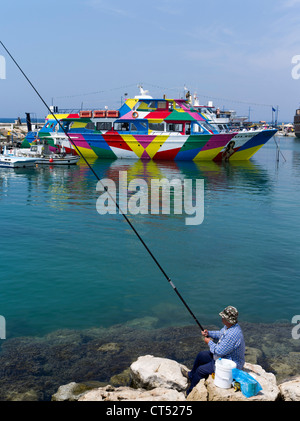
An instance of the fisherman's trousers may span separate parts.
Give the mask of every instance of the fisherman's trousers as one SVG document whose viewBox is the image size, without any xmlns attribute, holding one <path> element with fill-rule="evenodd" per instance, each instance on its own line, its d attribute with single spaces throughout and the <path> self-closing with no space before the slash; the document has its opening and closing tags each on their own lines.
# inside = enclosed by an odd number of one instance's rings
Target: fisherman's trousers
<svg viewBox="0 0 300 421">
<path fill-rule="evenodd" d="M 201 351 L 197 356 L 194 363 L 192 370 L 188 374 L 191 383 L 187 391 L 187 396 L 202 378 L 206 378 L 215 371 L 215 363 L 213 355 L 210 351 Z"/>
</svg>

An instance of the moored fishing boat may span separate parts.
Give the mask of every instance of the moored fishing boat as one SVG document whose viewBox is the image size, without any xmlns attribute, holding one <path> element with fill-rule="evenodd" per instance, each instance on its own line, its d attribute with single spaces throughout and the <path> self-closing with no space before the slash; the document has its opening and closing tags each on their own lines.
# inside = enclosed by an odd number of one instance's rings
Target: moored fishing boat
<svg viewBox="0 0 300 421">
<path fill-rule="evenodd" d="M 20 149 L 17 153 L 18 156 L 29 157 L 36 159 L 36 164 L 43 165 L 71 165 L 75 164 L 80 160 L 80 156 L 76 155 L 68 154 L 63 150 L 58 149 L 57 153 L 49 151 L 49 145 L 40 143 L 33 145 L 28 149 Z"/>
<path fill-rule="evenodd" d="M 11 168 L 21 168 L 34 167 L 36 164 L 36 158 L 32 157 L 17 156 L 15 150 L 7 150 L 5 146 L 3 153 L 4 154 L 0 154 L 0 167 Z"/>
<path fill-rule="evenodd" d="M 147 95 L 141 95 L 127 100 L 119 110 L 89 110 L 76 113 L 55 113 L 56 120 L 51 114 L 47 117 L 45 125 L 38 133 L 39 140 L 46 140 L 51 147 L 55 147 L 58 143 L 64 147 L 68 153 L 77 154 L 79 150 L 85 158 L 128 158 L 137 159 L 202 161 L 211 160 L 219 161 L 224 160 L 248 160 L 276 133 L 276 129 L 249 131 L 236 131 L 220 132 L 185 99 L 169 99 L 163 98 L 155 99 Z M 24 146 L 37 141 L 30 133 L 24 142 Z"/>
</svg>

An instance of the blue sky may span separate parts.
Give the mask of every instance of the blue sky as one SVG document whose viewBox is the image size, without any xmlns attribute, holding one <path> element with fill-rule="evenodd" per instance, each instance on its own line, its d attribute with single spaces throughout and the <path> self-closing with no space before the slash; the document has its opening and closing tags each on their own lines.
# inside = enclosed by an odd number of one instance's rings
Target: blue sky
<svg viewBox="0 0 300 421">
<path fill-rule="evenodd" d="M 11 0 L 1 5 L 1 17 L 0 38 L 48 104 L 68 108 L 88 108 L 119 107 L 124 93 L 134 97 L 138 92 L 137 86 L 140 82 L 154 98 L 165 94 L 169 97 L 179 97 L 183 95 L 185 86 L 198 96 L 201 103 L 212 100 L 216 106 L 234 109 L 241 115 L 250 115 L 251 120 L 272 119 L 271 106 L 279 106 L 279 121 L 292 121 L 295 110 L 300 104 L 300 79 L 292 78 L 292 57 L 300 54 L 300 0 L 229 0 L 225 1 L 215 0 L 153 0 L 149 2 L 137 0 L 54 0 L 47 2 L 32 0 Z M 42 118 L 47 114 L 46 109 L 15 65 L 0 45 L 0 54 L 6 58 L 6 79 L 0 79 L 0 117 L 24 117 L 26 112 L 31 112 Z"/>
</svg>

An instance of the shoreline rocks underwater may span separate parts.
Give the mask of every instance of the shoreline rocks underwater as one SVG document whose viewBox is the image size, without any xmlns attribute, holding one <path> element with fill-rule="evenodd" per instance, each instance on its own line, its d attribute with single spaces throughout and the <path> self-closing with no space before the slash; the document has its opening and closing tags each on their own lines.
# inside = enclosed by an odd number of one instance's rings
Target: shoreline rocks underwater
<svg viewBox="0 0 300 421">
<path fill-rule="evenodd" d="M 132 389 L 132 374 L 131 365 L 144 355 L 173 361 L 177 364 L 190 368 L 198 352 L 207 348 L 200 334 L 198 326 L 155 328 L 156 318 L 137 319 L 130 322 L 105 328 L 99 327 L 81 330 L 71 330 L 67 329 L 55 331 L 40 337 L 34 336 L 18 337 L 1 341 L 0 356 L 0 401 L 54 401 L 60 386 L 70 385 L 79 391 L 78 396 L 89 390 L 105 390 L 104 396 L 119 388 Z M 246 362 L 273 377 L 272 383 L 278 392 L 275 399 L 290 400 L 299 400 L 300 358 L 299 340 L 291 338 L 291 324 L 285 322 L 272 324 L 239 322 L 243 329 L 246 345 Z M 159 391 L 157 387 L 148 386 L 145 388 L 142 384 L 140 393 L 142 394 L 150 388 L 156 400 L 174 400 L 170 392 L 184 393 L 170 387 L 165 391 Z M 211 388 L 208 378 L 208 383 L 199 385 L 204 390 L 200 401 Z M 140 395 L 140 400 L 154 400 L 148 396 Z M 211 329 L 219 329 L 219 326 L 210 326 Z M 223 400 L 233 400 L 223 396 Z"/>
</svg>

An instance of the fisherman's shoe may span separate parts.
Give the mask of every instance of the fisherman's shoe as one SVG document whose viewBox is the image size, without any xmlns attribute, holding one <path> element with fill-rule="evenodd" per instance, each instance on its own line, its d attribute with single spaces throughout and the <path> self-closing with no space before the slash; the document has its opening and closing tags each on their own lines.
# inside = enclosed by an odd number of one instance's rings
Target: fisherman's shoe
<svg viewBox="0 0 300 421">
<path fill-rule="evenodd" d="M 181 368 L 181 372 L 183 376 L 189 380 L 190 380 L 189 376 L 188 375 L 189 371 L 182 367 Z"/>
</svg>

